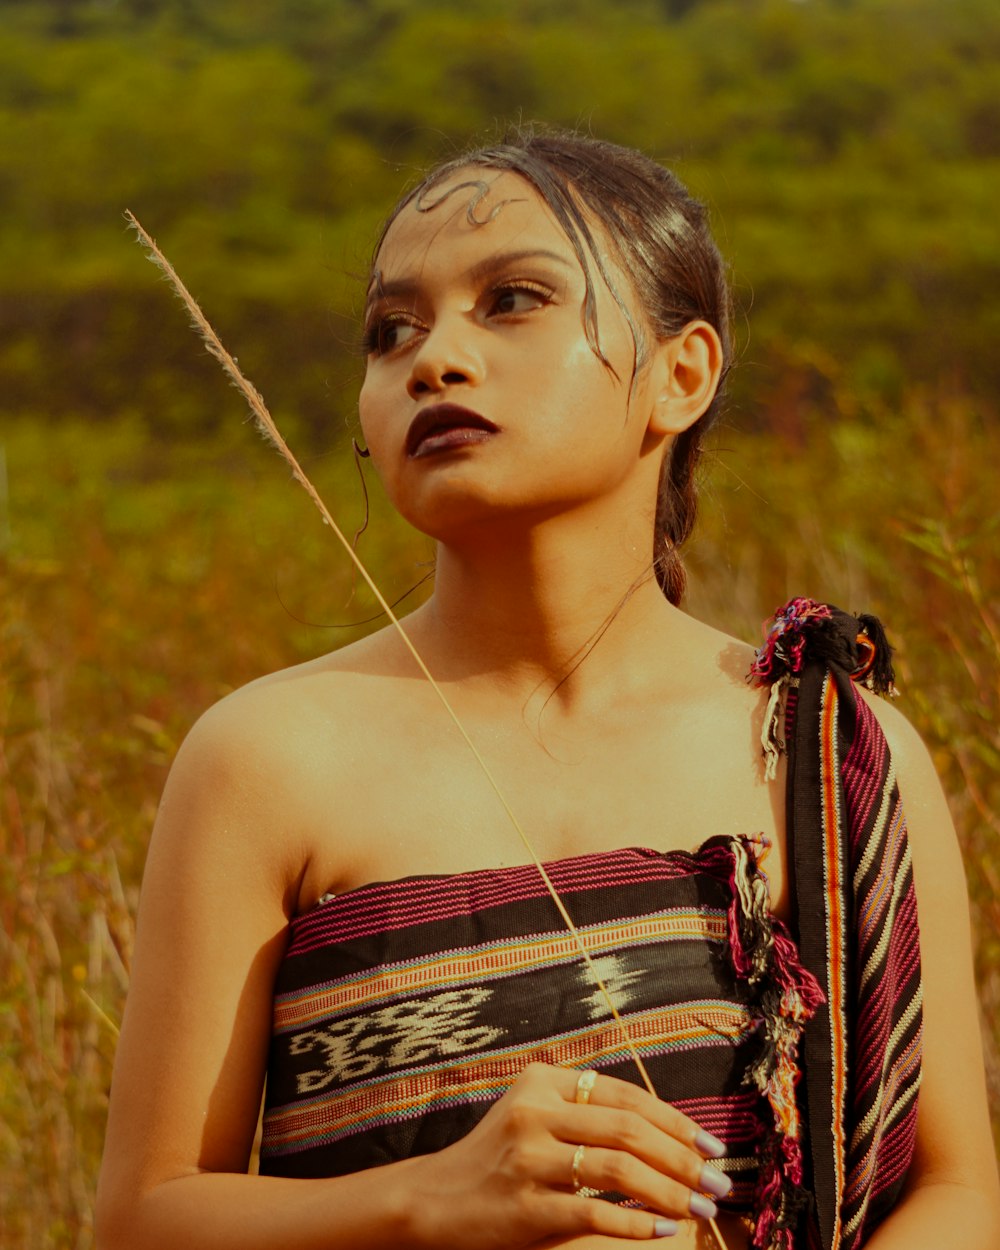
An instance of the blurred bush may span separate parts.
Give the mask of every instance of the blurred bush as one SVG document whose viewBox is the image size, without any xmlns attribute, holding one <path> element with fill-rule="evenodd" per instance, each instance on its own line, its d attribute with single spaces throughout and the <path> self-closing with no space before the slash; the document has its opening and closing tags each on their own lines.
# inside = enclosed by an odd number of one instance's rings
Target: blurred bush
<svg viewBox="0 0 1000 1250">
<path fill-rule="evenodd" d="M 238 343 L 277 410 L 292 412 L 321 439 L 350 413 L 358 282 L 374 228 L 402 185 L 426 164 L 508 117 L 581 125 L 664 158 L 711 202 L 745 308 L 752 304 L 751 371 L 736 375 L 735 392 L 751 413 L 822 383 L 816 353 L 837 357 L 855 389 L 893 400 L 905 384 L 944 378 L 986 398 L 999 384 L 1000 244 L 993 213 L 1000 194 L 1000 10 L 992 0 L 851 0 L 835 5 L 787 0 L 705 0 L 695 3 L 516 0 L 499 10 L 485 0 L 301 0 L 281 6 L 238 0 L 0 0 L 0 182 L 5 212 L 0 244 L 0 412 L 100 418 L 136 404 L 158 429 L 201 430 L 217 423 L 213 387 L 178 318 L 123 235 L 122 211 L 130 207 L 168 251 L 227 339 Z"/>
</svg>

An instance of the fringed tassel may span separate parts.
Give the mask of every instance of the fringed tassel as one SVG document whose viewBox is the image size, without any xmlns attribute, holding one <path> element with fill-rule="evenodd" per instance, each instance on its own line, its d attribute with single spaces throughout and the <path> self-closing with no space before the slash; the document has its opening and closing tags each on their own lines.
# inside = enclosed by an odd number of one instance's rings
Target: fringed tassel
<svg viewBox="0 0 1000 1250">
<path fill-rule="evenodd" d="M 777 611 L 766 627 L 764 642 L 755 654 L 747 679 L 758 686 L 772 685 L 772 700 L 774 683 L 799 675 L 807 660 L 828 664 L 844 671 L 877 694 L 896 695 L 891 648 L 881 622 L 871 614 L 851 615 L 829 605 L 804 598 L 795 598 Z M 776 766 L 773 742 L 763 746 L 769 775 Z M 768 704 L 768 725 L 772 714 L 772 702 Z"/>
<path fill-rule="evenodd" d="M 798 1045 L 805 1024 L 825 998 L 817 980 L 800 963 L 797 950 L 781 923 L 771 917 L 766 879 L 747 839 L 733 839 L 728 842 L 732 891 L 728 920 L 731 959 L 737 975 L 759 989 L 758 1004 L 761 1040 L 760 1053 L 744 1078 L 767 1099 L 773 1122 L 762 1141 L 755 1204 L 755 1225 L 752 1245 L 759 1250 L 792 1250 L 794 1227 L 809 1196 L 803 1188 L 801 1128 L 795 1092 L 799 1078 Z"/>
<path fill-rule="evenodd" d="M 801 671 L 805 646 L 821 633 L 826 622 L 832 621 L 833 613 L 829 606 L 806 598 L 795 598 L 777 611 L 767 628 L 764 642 L 756 653 L 748 677 L 757 685 L 771 684 L 782 676 L 797 674 Z"/>
<path fill-rule="evenodd" d="M 773 781 L 776 777 L 780 756 L 786 752 L 786 740 L 784 730 L 783 696 L 792 678 L 786 674 L 772 683 L 761 732 L 761 745 L 765 766 L 765 781 Z"/>
<path fill-rule="evenodd" d="M 898 693 L 895 686 L 895 676 L 892 660 L 893 649 L 889 643 L 882 622 L 876 617 L 869 614 L 860 614 L 857 619 L 863 633 L 858 641 L 866 640 L 872 649 L 871 658 L 865 662 L 865 671 L 859 676 L 863 683 L 875 693 L 895 697 Z"/>
<path fill-rule="evenodd" d="M 735 838 L 729 844 L 728 849 L 732 862 L 730 877 L 732 900 L 727 915 L 730 955 L 737 975 L 752 985 L 757 984 L 767 971 L 772 959 L 772 933 L 769 921 L 769 899 L 767 885 L 747 842 Z"/>
</svg>

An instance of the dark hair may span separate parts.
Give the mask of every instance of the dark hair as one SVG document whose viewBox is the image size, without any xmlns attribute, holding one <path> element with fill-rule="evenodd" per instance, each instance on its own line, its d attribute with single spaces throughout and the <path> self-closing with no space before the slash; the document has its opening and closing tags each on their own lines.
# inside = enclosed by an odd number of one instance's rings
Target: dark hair
<svg viewBox="0 0 1000 1250">
<path fill-rule="evenodd" d="M 549 207 L 574 248 L 583 270 L 586 286 L 584 320 L 588 339 L 596 355 L 610 368 L 600 346 L 596 316 L 596 302 L 588 254 L 594 258 L 600 274 L 628 320 L 636 345 L 636 371 L 642 366 L 646 343 L 609 276 L 587 219 L 598 221 L 615 249 L 658 342 L 673 337 L 693 320 L 704 320 L 716 328 L 723 346 L 723 381 L 731 363 L 730 300 L 725 265 L 709 229 L 706 210 L 671 172 L 638 151 L 574 133 L 517 129 L 495 144 L 472 149 L 437 166 L 399 201 L 384 226 L 373 253 L 376 259 L 389 227 L 402 209 L 412 202 L 418 210 L 429 211 L 442 201 L 428 196 L 455 172 L 477 167 L 514 172 L 530 183 Z M 718 416 L 722 397 L 722 381 L 710 406 L 697 423 L 676 437 L 661 470 L 654 530 L 653 565 L 659 585 L 670 602 L 680 603 L 687 580 L 679 551 L 693 529 L 697 510 L 696 471 L 705 435 Z M 466 210 L 470 222 L 490 220 L 503 206 L 496 205 L 487 219 L 475 215 L 490 186 L 472 178 L 460 185 L 477 189 Z"/>
</svg>

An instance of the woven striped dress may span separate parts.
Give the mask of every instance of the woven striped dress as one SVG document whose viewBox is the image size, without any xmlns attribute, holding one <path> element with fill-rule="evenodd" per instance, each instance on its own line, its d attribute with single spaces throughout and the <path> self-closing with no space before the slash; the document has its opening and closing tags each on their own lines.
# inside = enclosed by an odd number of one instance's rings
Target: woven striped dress
<svg viewBox="0 0 1000 1250">
<path fill-rule="evenodd" d="M 919 1065 L 919 956 L 905 829 L 884 737 L 847 677 L 852 667 L 809 662 L 798 639 L 816 626 L 801 612 L 790 630 L 773 630 L 754 667 L 756 680 L 774 684 L 775 742 L 789 741 L 789 836 L 795 888 L 795 937 L 770 915 L 762 837 L 711 838 L 691 853 L 632 848 L 554 861 L 546 869 L 575 922 L 659 1094 L 727 1144 L 723 1167 L 735 1184 L 722 1208 L 745 1213 L 757 1247 L 857 1247 L 897 1198 L 912 1152 Z M 260 1164 L 262 1174 L 315 1177 L 340 1175 L 440 1149 L 467 1134 L 531 1061 L 591 1069 L 640 1083 L 610 1015 L 535 868 L 524 866 L 378 882 L 328 899 L 290 924 L 288 946 L 277 977 Z"/>
<path fill-rule="evenodd" d="M 466 1134 L 530 1061 L 586 1068 L 640 1083 L 635 1063 L 536 869 L 528 866 L 375 883 L 332 898 L 292 922 L 289 946 L 278 976 L 260 1170 L 295 1176 L 333 1176 L 440 1149 Z M 794 1101 L 780 1096 L 794 1081 L 794 1050 L 802 1025 L 819 1000 L 818 986 L 800 967 L 788 934 L 769 916 L 762 838 L 712 838 L 691 854 L 634 848 L 559 860 L 546 865 L 661 1097 L 673 1102 L 728 1146 L 722 1165 L 735 1183 L 725 1207 L 751 1213 L 765 1184 L 781 1190 L 788 1151 L 798 1154 Z"/>
</svg>

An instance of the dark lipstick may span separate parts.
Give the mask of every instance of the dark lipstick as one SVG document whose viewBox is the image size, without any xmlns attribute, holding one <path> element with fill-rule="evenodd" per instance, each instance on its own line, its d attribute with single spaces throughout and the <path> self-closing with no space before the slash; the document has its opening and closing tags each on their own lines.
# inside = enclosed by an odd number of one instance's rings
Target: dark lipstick
<svg viewBox="0 0 1000 1250">
<path fill-rule="evenodd" d="M 485 440 L 499 432 L 499 427 L 476 412 L 452 403 L 438 403 L 421 410 L 413 420 L 407 433 L 405 448 L 407 455 L 412 458 L 450 450 Z"/>
</svg>

